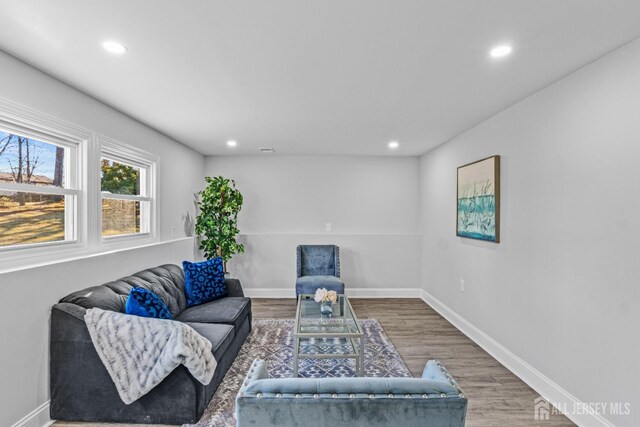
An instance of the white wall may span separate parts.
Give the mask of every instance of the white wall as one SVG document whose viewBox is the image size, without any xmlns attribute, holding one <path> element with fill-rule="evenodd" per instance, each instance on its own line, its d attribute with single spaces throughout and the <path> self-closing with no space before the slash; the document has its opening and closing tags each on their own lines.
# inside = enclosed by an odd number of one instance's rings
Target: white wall
<svg viewBox="0 0 640 427">
<path fill-rule="evenodd" d="M 162 240 L 171 238 L 171 227 L 175 227 L 175 237 L 185 236 L 183 216 L 188 212 L 194 214 L 194 192 L 204 186 L 203 178 L 204 156 L 185 146 L 97 101 L 0 51 L 0 97 L 82 127 L 160 156 L 158 188 L 160 192 L 160 232 Z"/>
<path fill-rule="evenodd" d="M 617 426 L 640 426 L 640 363 L 640 341 L 638 337 L 640 294 L 639 278 L 640 208 L 640 115 L 640 41 L 635 41 L 543 90 L 422 157 L 421 164 L 422 281 L 424 290 L 582 402 L 632 402 L 631 416 L 605 416 Z M 456 167 L 493 154 L 502 155 L 502 221 L 500 245 L 455 237 Z M 459 290 L 459 279 L 465 279 L 465 293 Z"/>
<path fill-rule="evenodd" d="M 0 290 L 4 296 L 0 316 L 0 425 L 7 426 L 16 422 L 48 400 L 48 319 L 50 307 L 66 294 L 86 286 L 98 284 L 141 269 L 167 262 L 175 262 L 193 258 L 193 238 L 154 247 L 94 257 L 84 260 L 57 263 L 50 266 L 0 274 Z M 0 51 L 0 97 L 148 151 L 160 157 L 159 178 L 159 197 L 160 235 L 162 242 L 171 239 L 173 226 L 176 239 L 184 235 L 184 215 L 194 215 L 193 195 L 203 184 L 204 157 L 194 151 L 15 59 Z"/>
<path fill-rule="evenodd" d="M 253 295 L 268 295 L 266 289 L 278 289 L 290 296 L 294 295 L 296 273 L 295 264 L 295 249 L 298 244 L 335 243 L 341 247 L 342 273 L 348 290 L 379 292 L 383 289 L 419 288 L 420 278 L 418 196 L 419 163 L 417 158 L 392 157 L 318 156 L 249 156 L 207 157 L 205 172 L 210 176 L 220 175 L 235 179 L 245 198 L 244 205 L 239 217 L 240 239 L 246 244 L 246 254 L 235 256 L 228 268 Z M 325 232 L 325 223 L 332 223 L 332 232 Z"/>
</svg>

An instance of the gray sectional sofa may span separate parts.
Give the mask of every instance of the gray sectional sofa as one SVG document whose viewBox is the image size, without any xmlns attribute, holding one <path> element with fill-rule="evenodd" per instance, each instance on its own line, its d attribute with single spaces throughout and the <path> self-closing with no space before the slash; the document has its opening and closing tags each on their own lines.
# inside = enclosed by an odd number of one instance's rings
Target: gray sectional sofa
<svg viewBox="0 0 640 427">
<path fill-rule="evenodd" d="M 161 265 L 106 284 L 77 291 L 65 297 L 51 309 L 50 366 L 51 418 L 59 420 L 161 424 L 175 424 L 194 423 L 199 419 L 240 349 L 251 329 L 251 300 L 245 297 L 240 282 L 235 279 L 226 279 L 228 293 L 227 297 L 196 306 L 187 308 L 184 287 L 184 274 L 181 267 L 174 265 Z M 142 287 L 150 290 L 162 298 L 175 320 L 187 323 L 211 342 L 217 367 L 211 383 L 205 386 L 193 378 L 183 366 L 178 367 L 161 383 L 146 395 L 129 405 L 125 405 L 120 398 L 114 384 L 94 348 L 84 320 L 86 310 L 93 307 L 125 313 L 125 302 L 132 287 Z"/>
</svg>

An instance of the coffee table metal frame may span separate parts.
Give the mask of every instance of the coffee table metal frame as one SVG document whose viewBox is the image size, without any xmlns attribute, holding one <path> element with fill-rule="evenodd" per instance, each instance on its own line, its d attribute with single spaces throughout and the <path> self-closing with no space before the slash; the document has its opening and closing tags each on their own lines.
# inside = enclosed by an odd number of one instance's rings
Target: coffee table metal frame
<svg viewBox="0 0 640 427">
<path fill-rule="evenodd" d="M 348 298 L 344 295 L 339 295 L 339 299 L 334 305 L 344 305 L 345 313 L 349 312 L 348 316 L 342 315 L 338 317 L 332 317 L 325 315 L 321 315 L 316 318 L 305 318 L 305 320 L 317 320 L 317 325 L 321 326 L 323 322 L 329 321 L 336 325 L 335 321 L 342 320 L 352 322 L 355 326 L 356 332 L 322 331 L 324 332 L 300 332 L 301 323 L 301 308 L 302 304 L 313 304 L 317 305 L 318 314 L 320 311 L 320 304 L 313 300 L 314 295 L 306 294 L 301 294 L 298 299 L 294 329 L 293 364 L 293 377 L 298 378 L 298 369 L 299 359 L 308 359 L 312 358 L 329 359 L 356 359 L 356 376 L 364 376 L 364 334 L 361 326 L 355 314 Z M 348 353 L 330 354 L 322 353 L 318 354 L 304 353 L 300 353 L 300 345 L 302 340 L 311 338 L 319 339 L 326 338 L 346 338 L 349 343 L 352 351 Z"/>
</svg>

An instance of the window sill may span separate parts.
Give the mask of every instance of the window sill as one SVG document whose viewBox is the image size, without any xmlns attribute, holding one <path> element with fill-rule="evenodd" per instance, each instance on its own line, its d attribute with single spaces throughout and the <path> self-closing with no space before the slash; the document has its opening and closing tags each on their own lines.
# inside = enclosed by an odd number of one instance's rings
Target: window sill
<svg viewBox="0 0 640 427">
<path fill-rule="evenodd" d="M 0 248 L 0 255 L 5 254 L 8 259 L 15 259 L 32 255 L 35 251 L 52 250 L 58 247 L 63 249 L 80 247 L 82 245 L 76 240 L 60 240 L 58 241 L 52 241 L 48 242 L 24 244 L 12 246 L 5 246 Z M 23 254 L 29 254 L 27 255 L 21 255 Z"/>
<path fill-rule="evenodd" d="M 107 245 L 105 246 L 115 245 L 119 243 L 125 242 L 138 241 L 150 241 L 154 240 L 151 233 L 133 233 L 129 234 L 124 234 L 108 236 L 101 237 L 101 245 Z"/>
<path fill-rule="evenodd" d="M 188 240 L 193 240 L 195 237 L 185 237 L 162 241 L 154 240 L 150 236 L 146 239 L 136 239 L 135 244 L 130 240 L 118 242 L 118 245 L 105 245 L 98 249 L 89 252 L 86 248 L 63 251 L 56 253 L 36 256 L 6 261 L 0 261 L 0 275 L 3 274 L 39 267 L 96 257 L 104 255 L 166 244 L 173 242 Z"/>
</svg>

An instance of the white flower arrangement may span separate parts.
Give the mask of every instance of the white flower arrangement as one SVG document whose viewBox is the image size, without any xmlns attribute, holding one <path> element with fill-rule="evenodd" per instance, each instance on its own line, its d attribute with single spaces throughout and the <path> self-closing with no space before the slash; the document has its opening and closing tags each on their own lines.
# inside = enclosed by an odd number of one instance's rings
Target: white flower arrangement
<svg viewBox="0 0 640 427">
<path fill-rule="evenodd" d="M 316 292 L 314 298 L 315 301 L 320 303 L 321 302 L 330 302 L 334 303 L 337 302 L 338 297 L 336 291 L 329 291 L 325 288 L 320 288 L 316 290 Z"/>
</svg>

